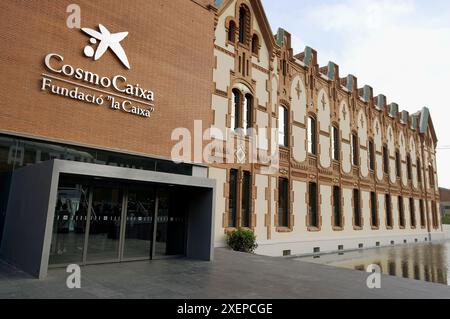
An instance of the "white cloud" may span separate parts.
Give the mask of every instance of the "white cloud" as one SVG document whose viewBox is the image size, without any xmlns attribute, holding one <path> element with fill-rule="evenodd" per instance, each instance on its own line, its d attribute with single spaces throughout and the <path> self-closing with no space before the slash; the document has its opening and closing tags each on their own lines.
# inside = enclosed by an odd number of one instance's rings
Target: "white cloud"
<svg viewBox="0 0 450 319">
<path fill-rule="evenodd" d="M 392 21 L 395 21 L 398 16 L 412 13 L 415 9 L 414 2 L 409 0 L 397 1 L 389 1 L 352 0 L 348 1 L 344 1 L 332 4 L 320 5 L 315 9 L 309 13 L 309 18 L 318 23 L 326 30 L 336 30 L 336 29 L 353 33 L 363 33 L 369 30 L 379 28 Z"/>
<path fill-rule="evenodd" d="M 340 65 L 341 77 L 349 73 L 354 74 L 358 79 L 359 87 L 368 84 L 374 88 L 374 94 L 384 93 L 390 102 L 397 102 L 402 109 L 415 112 L 427 105 L 430 109 L 440 145 L 450 145 L 450 127 L 447 123 L 450 116 L 450 108 L 447 104 L 446 93 L 450 84 L 450 14 L 447 15 L 446 24 L 442 25 L 442 20 L 436 21 L 431 17 L 422 16 L 413 1 L 392 1 L 349 0 L 315 7 L 307 15 L 309 21 L 314 27 L 322 30 L 328 35 L 333 34 L 340 39 L 339 47 L 333 48 L 333 56 L 328 56 L 318 46 L 320 65 L 331 59 Z M 438 169 L 441 186 L 450 187 L 450 172 L 446 160 L 450 155 L 450 151 L 438 152 Z"/>
</svg>

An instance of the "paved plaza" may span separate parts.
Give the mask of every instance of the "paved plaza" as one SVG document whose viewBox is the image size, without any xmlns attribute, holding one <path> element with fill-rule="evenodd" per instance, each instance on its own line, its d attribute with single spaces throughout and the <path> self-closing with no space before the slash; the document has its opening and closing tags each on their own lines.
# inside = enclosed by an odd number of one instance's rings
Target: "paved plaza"
<svg viewBox="0 0 450 319">
<path fill-rule="evenodd" d="M 182 299 L 213 298 L 244 298 L 248 299 L 261 298 L 416 298 L 450 298 L 450 287 L 443 285 L 386 276 L 382 276 L 382 289 L 368 289 L 366 285 L 367 273 L 298 261 L 291 258 L 284 259 L 236 253 L 226 249 L 215 249 L 215 262 L 210 263 L 180 259 L 88 266 L 82 268 L 81 289 L 67 289 L 66 284 L 67 274 L 64 269 L 50 269 L 47 279 L 40 281 L 2 262 L 0 264 L 0 298 L 178 298 Z"/>
</svg>

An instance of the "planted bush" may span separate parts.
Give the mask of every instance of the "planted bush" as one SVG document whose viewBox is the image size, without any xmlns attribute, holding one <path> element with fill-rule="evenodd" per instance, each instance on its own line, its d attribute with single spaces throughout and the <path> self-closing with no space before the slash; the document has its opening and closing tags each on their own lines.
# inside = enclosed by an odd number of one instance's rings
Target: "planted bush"
<svg viewBox="0 0 450 319">
<path fill-rule="evenodd" d="M 244 229 L 240 229 L 227 234 L 227 243 L 229 247 L 235 251 L 243 252 L 248 253 L 253 253 L 258 246 L 256 242 L 256 235 L 252 231 Z"/>
</svg>

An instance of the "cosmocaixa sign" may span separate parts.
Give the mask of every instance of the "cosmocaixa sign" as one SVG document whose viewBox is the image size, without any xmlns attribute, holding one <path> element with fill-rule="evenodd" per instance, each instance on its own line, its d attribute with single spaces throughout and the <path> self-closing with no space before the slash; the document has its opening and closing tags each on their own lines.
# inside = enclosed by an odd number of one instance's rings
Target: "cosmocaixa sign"
<svg viewBox="0 0 450 319">
<path fill-rule="evenodd" d="M 98 106 L 105 106 L 110 109 L 124 112 L 129 114 L 146 118 L 150 118 L 154 110 L 155 95 L 153 91 L 144 88 L 139 84 L 130 82 L 126 76 L 120 74 L 110 77 L 85 70 L 79 66 L 71 65 L 69 61 L 65 61 L 63 55 L 56 53 L 48 53 L 44 59 L 44 63 L 47 73 L 42 73 L 42 79 L 41 90 L 52 94 Z M 130 69 L 130 64 L 125 52 L 120 43 L 129 33 L 125 32 L 111 34 L 107 28 L 100 24 L 99 26 L 100 32 L 86 28 L 80 29 L 85 33 L 91 36 L 89 45 L 84 48 L 84 55 L 95 60 L 99 60 L 108 49 L 115 54 L 118 59 L 127 69 Z M 97 45 L 96 50 L 90 45 Z"/>
</svg>

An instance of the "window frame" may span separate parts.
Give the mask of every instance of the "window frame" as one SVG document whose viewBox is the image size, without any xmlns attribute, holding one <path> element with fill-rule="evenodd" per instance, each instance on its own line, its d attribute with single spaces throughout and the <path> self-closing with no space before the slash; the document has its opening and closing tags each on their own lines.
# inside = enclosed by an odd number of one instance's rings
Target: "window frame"
<svg viewBox="0 0 450 319">
<path fill-rule="evenodd" d="M 290 204 L 289 200 L 290 198 L 289 193 L 290 189 L 289 184 L 289 179 L 282 177 L 278 177 L 278 215 L 277 226 L 280 228 L 290 228 L 290 214 L 289 209 Z M 281 213 L 281 209 L 283 212 Z"/>
<path fill-rule="evenodd" d="M 249 16 L 249 10 L 247 6 L 243 4 L 243 5 L 240 6 L 239 11 L 239 29 L 238 42 L 244 45 L 247 44 L 247 25 L 247 21 L 250 17 Z"/>
<path fill-rule="evenodd" d="M 289 147 L 289 114 L 287 106 L 281 104 L 278 109 L 279 110 L 278 125 L 278 132 L 279 146 L 285 147 Z"/>
<path fill-rule="evenodd" d="M 331 139 L 332 145 L 332 159 L 335 161 L 339 162 L 340 160 L 340 130 L 338 126 L 337 125 L 333 125 L 331 130 L 332 132 L 332 141 Z"/>
<path fill-rule="evenodd" d="M 236 32 L 237 28 L 236 23 L 234 20 L 230 20 L 229 25 L 228 23 L 227 40 L 228 42 L 233 44 L 233 46 L 236 42 Z"/>
<path fill-rule="evenodd" d="M 253 117 L 254 99 L 252 95 L 248 93 L 244 95 L 244 107 L 242 111 L 242 130 L 243 128 L 245 134 L 247 135 L 249 134 L 249 130 L 253 127 Z"/>
<path fill-rule="evenodd" d="M 400 179 L 402 174 L 401 169 L 401 159 L 400 152 L 397 148 L 395 157 L 396 173 L 396 178 L 398 178 Z"/>
<path fill-rule="evenodd" d="M 351 150 L 352 162 L 352 166 L 357 167 L 361 166 L 360 165 L 360 160 L 359 155 L 360 157 L 359 146 L 359 141 L 358 134 L 354 132 L 353 132 L 351 136 Z"/>
<path fill-rule="evenodd" d="M 406 224 L 404 208 L 404 201 L 402 196 L 398 196 L 398 207 L 399 227 L 400 229 L 404 229 L 406 228 Z"/>
<path fill-rule="evenodd" d="M 378 196 L 376 192 L 371 192 L 370 195 L 371 216 L 371 223 L 372 229 L 379 229 L 379 220 L 378 201 Z"/>
<path fill-rule="evenodd" d="M 363 218 L 361 208 L 361 193 L 359 189 L 353 189 L 353 222 L 354 230 L 362 230 L 363 228 L 364 223 L 363 222 Z"/>
<path fill-rule="evenodd" d="M 259 37 L 255 32 L 252 36 L 252 41 L 251 50 L 253 55 L 258 56 L 259 54 L 259 50 L 260 46 L 259 41 Z"/>
<path fill-rule="evenodd" d="M 372 172 L 376 171 L 375 170 L 376 161 L 375 156 L 375 145 L 373 139 L 369 139 L 369 170 Z"/>
<path fill-rule="evenodd" d="M 227 228 L 238 228 L 238 204 L 239 182 L 239 170 L 235 169 L 230 169 L 229 174 L 229 180 L 228 209 L 228 213 Z M 235 207 L 232 212 L 231 207 Z M 232 183 L 234 180 L 234 188 Z"/>
<path fill-rule="evenodd" d="M 384 175 L 389 175 L 390 165 L 389 166 L 390 162 L 389 155 L 389 150 L 387 144 L 384 144 L 382 148 L 383 166 L 383 171 Z"/>
<path fill-rule="evenodd" d="M 342 230 L 344 226 L 343 224 L 342 203 L 342 190 L 340 186 L 334 185 L 336 186 L 333 186 L 332 200 L 333 208 L 332 206 L 333 211 L 332 222 L 333 228 L 335 231 L 338 230 Z"/>
<path fill-rule="evenodd" d="M 311 115 L 308 116 L 308 121 L 307 125 L 308 125 L 307 129 L 308 139 L 307 137 L 308 149 L 308 154 L 311 155 L 317 156 L 317 148 L 318 150 L 317 143 L 317 122 L 315 117 Z"/>
<path fill-rule="evenodd" d="M 408 153 L 407 158 L 407 177 L 408 181 L 412 181 L 412 166 L 411 157 Z"/>
<path fill-rule="evenodd" d="M 316 231 L 320 230 L 320 219 L 318 203 L 319 191 L 318 184 L 315 182 L 309 182 L 308 185 L 308 230 L 311 231 Z M 312 222 L 314 221 L 315 223 Z"/>
<path fill-rule="evenodd" d="M 232 89 L 232 99 L 231 120 L 231 130 L 235 131 L 239 129 L 240 129 L 241 124 L 241 108 L 242 100 L 241 102 L 242 96 L 241 91 L 236 88 Z"/>
<path fill-rule="evenodd" d="M 385 194 L 385 211 L 386 227 L 388 230 L 392 230 L 393 229 L 393 225 L 392 206 L 392 200 L 390 195 L 389 194 Z"/>
<path fill-rule="evenodd" d="M 418 184 L 421 185 L 422 183 L 422 173 L 421 162 L 419 158 L 416 159 L 417 178 Z"/>
<path fill-rule="evenodd" d="M 424 229 L 426 228 L 426 223 L 427 225 L 426 218 L 424 203 L 424 200 L 422 199 L 419 200 L 420 219 L 421 228 Z"/>
<path fill-rule="evenodd" d="M 410 215 L 410 219 L 411 229 L 416 229 L 417 225 L 416 215 L 415 208 L 415 202 L 414 198 L 410 197 L 409 200 Z"/>
</svg>

